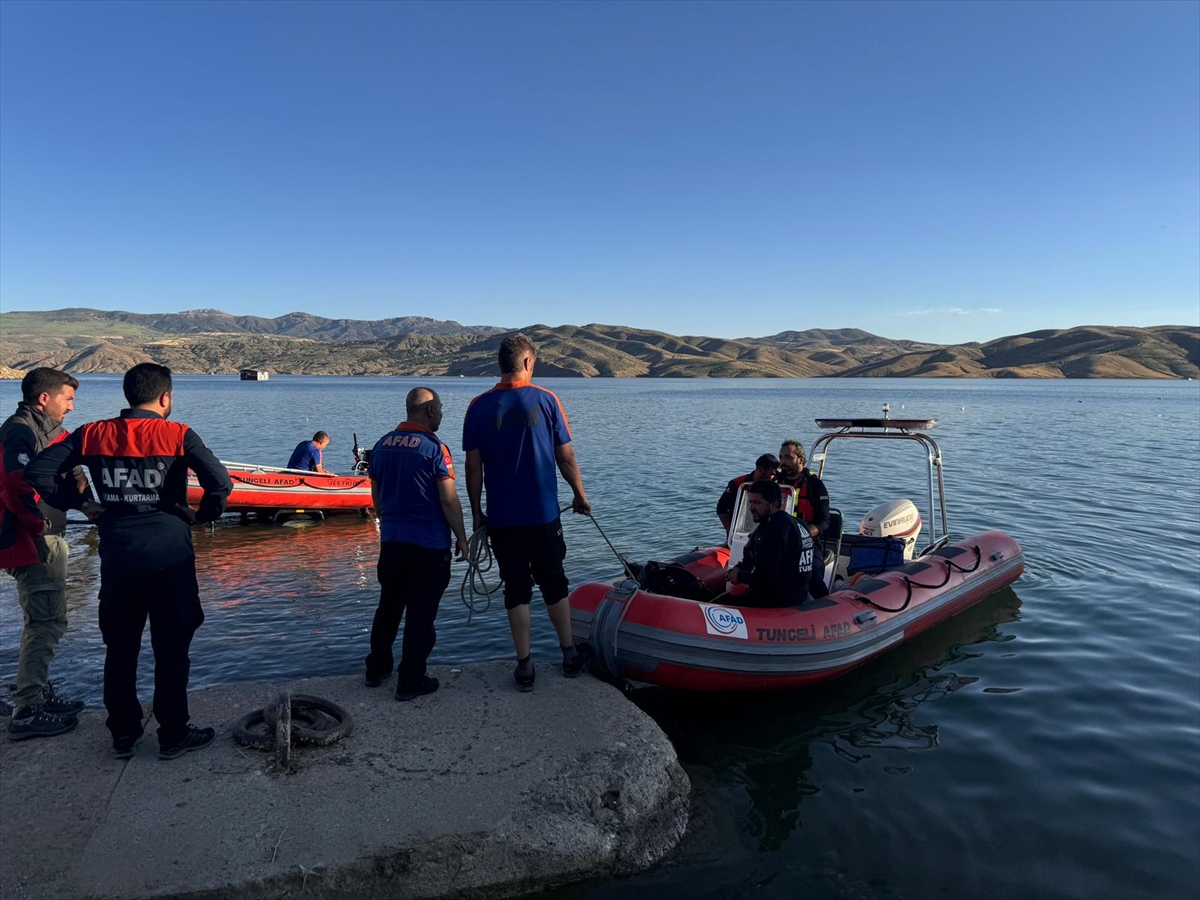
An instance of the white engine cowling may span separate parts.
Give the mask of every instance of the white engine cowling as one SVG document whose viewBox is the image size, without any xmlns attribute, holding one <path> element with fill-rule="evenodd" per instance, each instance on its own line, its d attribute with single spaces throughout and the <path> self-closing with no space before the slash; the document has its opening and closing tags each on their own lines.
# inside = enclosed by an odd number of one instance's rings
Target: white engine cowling
<svg viewBox="0 0 1200 900">
<path fill-rule="evenodd" d="M 860 524 L 860 534 L 873 537 L 895 537 L 904 541 L 904 558 L 908 560 L 912 559 L 916 543 L 922 527 L 921 517 L 915 505 L 908 499 L 898 499 L 883 503 L 866 514 Z"/>
</svg>

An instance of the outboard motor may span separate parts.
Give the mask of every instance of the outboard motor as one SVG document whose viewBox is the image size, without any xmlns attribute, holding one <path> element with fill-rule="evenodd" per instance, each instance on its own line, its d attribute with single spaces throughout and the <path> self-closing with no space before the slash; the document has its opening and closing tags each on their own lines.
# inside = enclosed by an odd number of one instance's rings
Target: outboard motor
<svg viewBox="0 0 1200 900">
<path fill-rule="evenodd" d="M 352 437 L 354 442 L 352 450 L 354 461 L 353 473 L 358 474 L 367 474 L 369 470 L 369 457 L 372 450 L 359 446 L 357 435 L 355 432 Z"/>
<path fill-rule="evenodd" d="M 860 524 L 860 534 L 871 537 L 893 537 L 904 541 L 904 560 L 911 560 L 922 525 L 921 517 L 915 505 L 908 499 L 898 499 L 883 503 L 866 514 Z"/>
</svg>

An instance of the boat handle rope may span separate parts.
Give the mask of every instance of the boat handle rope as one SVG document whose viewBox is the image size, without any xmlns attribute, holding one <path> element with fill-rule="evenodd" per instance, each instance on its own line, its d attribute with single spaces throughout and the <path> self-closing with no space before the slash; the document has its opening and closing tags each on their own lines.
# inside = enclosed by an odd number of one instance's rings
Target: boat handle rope
<svg viewBox="0 0 1200 900">
<path fill-rule="evenodd" d="M 898 608 L 889 608 L 876 603 L 860 593 L 854 598 L 869 606 L 881 611 L 893 613 L 903 612 L 910 605 L 913 595 L 912 591 L 914 587 L 933 590 L 943 587 L 948 583 L 952 571 L 956 570 L 964 574 L 970 574 L 976 571 L 982 563 L 982 554 L 979 546 L 975 545 L 973 549 L 976 557 L 974 565 L 969 568 L 961 567 L 951 559 L 942 559 L 946 564 L 945 576 L 941 583 L 934 585 L 914 581 L 904 574 L 903 579 L 907 593 L 905 602 Z"/>
<path fill-rule="evenodd" d="M 490 607 L 492 596 L 503 586 L 503 580 L 498 581 L 494 587 L 488 588 L 484 574 L 492 569 L 495 560 L 488 539 L 488 527 L 486 523 L 473 532 L 468 541 L 467 554 L 467 570 L 460 586 L 460 599 L 468 611 L 467 625 L 475 613 L 485 613 Z M 595 526 L 603 539 L 621 564 L 627 576 L 636 580 L 636 576 L 627 557 L 616 550 L 593 514 L 588 516 Z M 570 503 L 558 510 L 560 514 L 573 508 Z"/>
<path fill-rule="evenodd" d="M 343 491 L 358 488 L 369 479 L 361 478 L 353 485 L 336 487 L 324 486 L 310 482 L 303 476 L 295 476 L 297 480 L 297 484 L 314 490 L 329 491 Z M 270 488 L 272 485 L 266 485 L 246 479 L 234 473 L 230 473 L 231 480 L 254 487 Z M 355 476 L 331 476 L 336 478 L 349 479 Z"/>
</svg>

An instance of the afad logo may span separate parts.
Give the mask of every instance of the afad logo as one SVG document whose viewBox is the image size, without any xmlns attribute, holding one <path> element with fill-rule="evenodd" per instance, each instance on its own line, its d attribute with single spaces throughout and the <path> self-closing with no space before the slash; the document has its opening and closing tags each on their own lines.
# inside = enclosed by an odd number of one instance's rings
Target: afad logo
<svg viewBox="0 0 1200 900">
<path fill-rule="evenodd" d="M 748 638 L 745 619 L 738 610 L 724 607 L 705 604 L 700 604 L 704 612 L 706 628 L 709 634 L 738 638 L 744 640 Z"/>
</svg>

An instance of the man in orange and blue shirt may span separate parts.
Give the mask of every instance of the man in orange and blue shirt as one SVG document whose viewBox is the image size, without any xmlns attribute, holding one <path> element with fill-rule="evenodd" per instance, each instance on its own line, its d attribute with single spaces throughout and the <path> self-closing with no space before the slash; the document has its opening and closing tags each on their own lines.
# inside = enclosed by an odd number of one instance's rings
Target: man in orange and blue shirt
<svg viewBox="0 0 1200 900">
<path fill-rule="evenodd" d="M 378 441 L 370 454 L 369 471 L 374 506 L 380 519 L 381 540 L 377 572 L 381 595 L 372 626 L 365 682 L 368 687 L 379 686 L 390 673 L 393 663 L 393 649 L 402 617 L 406 617 L 395 698 L 405 702 L 438 690 L 439 680 L 426 674 L 426 663 L 437 639 L 434 624 L 441 598 L 450 580 L 451 536 L 456 537 L 458 558 L 462 560 L 467 545 L 461 505 L 455 489 L 453 463 L 449 449 L 435 434 L 444 416 L 439 395 L 427 387 L 413 388 L 406 397 L 406 420 Z"/>
<path fill-rule="evenodd" d="M 518 663 L 514 676 L 520 691 L 533 690 L 535 672 L 531 657 L 531 624 L 529 607 L 535 582 L 540 589 L 563 654 L 563 675 L 576 678 L 587 665 L 586 652 L 575 646 L 572 636 L 569 604 L 562 602 L 568 595 L 568 580 L 562 565 L 566 554 L 559 511 L 556 468 L 573 491 L 572 511 L 589 516 L 592 510 L 585 494 L 565 412 L 555 394 L 530 382 L 537 352 L 527 336 L 513 333 L 501 342 L 498 357 L 501 380 L 493 389 L 473 399 L 464 420 L 463 445 L 467 462 L 467 488 L 475 531 L 485 525 L 504 585 L 504 598 Z M 482 495 L 487 490 L 487 513 L 482 510 Z"/>
</svg>

